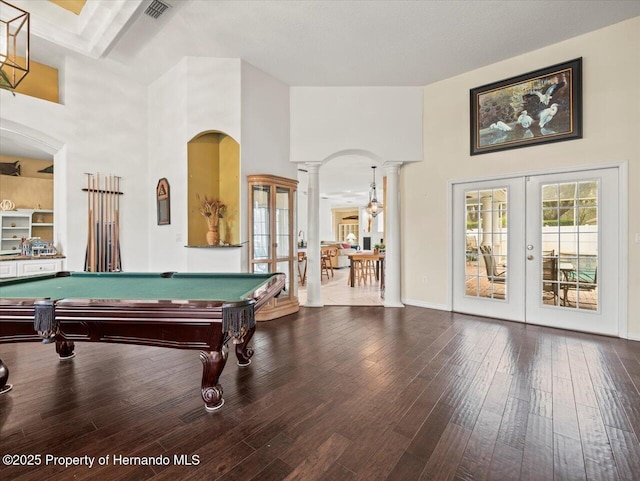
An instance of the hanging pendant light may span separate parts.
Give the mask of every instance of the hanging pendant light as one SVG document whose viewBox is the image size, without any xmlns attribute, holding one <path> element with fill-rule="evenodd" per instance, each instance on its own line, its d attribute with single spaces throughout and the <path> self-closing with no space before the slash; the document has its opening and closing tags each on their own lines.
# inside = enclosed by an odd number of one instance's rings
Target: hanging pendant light
<svg viewBox="0 0 640 481">
<path fill-rule="evenodd" d="M 29 13 L 8 3 L 4 0 L 0 0 L 0 88 L 14 90 L 28 73 L 30 65 L 29 57 L 30 17 Z"/>
<path fill-rule="evenodd" d="M 369 194 L 369 202 L 366 207 L 366 211 L 373 217 L 375 217 L 381 212 L 383 207 L 382 204 L 378 201 L 377 197 L 375 177 L 375 172 L 376 166 L 372 166 L 373 172 L 373 181 L 371 184 L 371 188 Z"/>
</svg>

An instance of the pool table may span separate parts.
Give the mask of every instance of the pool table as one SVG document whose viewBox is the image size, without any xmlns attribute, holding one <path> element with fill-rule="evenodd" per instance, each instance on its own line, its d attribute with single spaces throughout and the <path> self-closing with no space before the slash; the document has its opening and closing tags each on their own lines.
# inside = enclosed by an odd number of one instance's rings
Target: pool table
<svg viewBox="0 0 640 481">
<path fill-rule="evenodd" d="M 226 362 L 228 341 L 234 343 L 238 366 L 249 366 L 254 351 L 248 345 L 255 331 L 255 313 L 281 292 L 285 283 L 285 274 L 149 273 L 113 273 L 59 272 L 55 274 L 0 280 L 0 343 L 31 341 L 54 342 L 61 361 L 74 357 L 75 341 L 122 343 L 199 350 L 203 368 L 201 394 L 207 410 L 214 411 L 223 406 L 223 391 L 218 381 Z M 0 360 L 0 393 L 9 391 L 7 366 Z"/>
</svg>

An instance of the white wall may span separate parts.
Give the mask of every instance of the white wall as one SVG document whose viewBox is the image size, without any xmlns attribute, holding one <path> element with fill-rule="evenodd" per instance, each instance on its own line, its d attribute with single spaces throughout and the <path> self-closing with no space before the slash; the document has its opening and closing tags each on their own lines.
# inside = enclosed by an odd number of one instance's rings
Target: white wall
<svg viewBox="0 0 640 481">
<path fill-rule="evenodd" d="M 155 206 L 155 188 L 159 179 L 165 176 L 169 182 L 171 191 L 171 225 L 157 226 L 155 213 L 149 220 L 149 265 L 151 271 L 163 271 L 167 270 L 192 271 L 234 272 L 240 270 L 241 248 L 186 248 L 188 227 L 187 222 L 187 143 L 200 133 L 210 131 L 221 131 L 241 143 L 240 107 L 241 103 L 240 84 L 240 60 L 186 57 L 149 86 L 149 166 L 147 184 L 149 200 Z"/>
<path fill-rule="evenodd" d="M 187 84 L 183 81 L 187 76 L 187 64 L 186 59 L 179 63 L 150 85 L 147 93 L 149 109 L 147 130 L 148 140 L 148 175 L 145 183 L 149 204 L 152 208 L 146 226 L 149 231 L 148 253 L 149 271 L 187 271 L 187 259 L 184 247 L 187 242 L 187 146 L 183 139 L 188 139 L 186 111 L 187 99 Z M 157 226 L 156 186 L 159 179 L 164 177 L 168 180 L 170 189 L 170 225 Z"/>
<path fill-rule="evenodd" d="M 171 224 L 167 226 L 156 226 L 155 214 L 148 224 L 150 233 L 149 252 L 150 271 L 175 270 L 229 272 L 247 271 L 248 265 L 247 241 L 248 237 L 247 174 L 270 174 L 296 178 L 296 167 L 289 162 L 289 94 L 287 86 L 252 66 L 237 59 L 198 58 L 190 57 L 184 59 L 149 86 L 149 200 L 155 206 L 155 186 L 160 178 L 167 177 L 171 190 Z M 241 166 L 240 184 L 241 192 L 240 225 L 242 248 L 185 248 L 187 236 L 187 143 L 195 136 L 204 131 L 219 131 L 231 136 L 240 144 Z"/>
<path fill-rule="evenodd" d="M 61 77 L 64 106 L 19 94 L 14 97 L 7 91 L 0 92 L 0 123 L 31 134 L 31 138 L 50 137 L 60 149 L 54 157 L 56 228 L 56 242 L 66 256 L 66 269 L 83 270 L 87 235 L 87 194 L 81 190 L 87 185 L 85 172 L 117 175 L 122 177 L 121 190 L 126 194 L 120 197 L 121 216 L 120 237 L 123 266 L 128 271 L 147 270 L 146 246 L 147 242 L 146 220 L 148 215 L 148 207 L 146 191 L 146 90 L 120 66 L 112 62 L 71 56 L 66 59 Z M 34 146 L 43 146 L 36 140 Z"/>
<path fill-rule="evenodd" d="M 424 152 L 425 162 L 407 165 L 401 168 L 402 238 L 402 297 L 405 302 L 442 307 L 447 305 L 447 289 L 450 281 L 447 277 L 447 257 L 449 246 L 447 227 L 447 183 L 452 180 L 487 176 L 515 172 L 627 161 L 629 173 L 629 236 L 626 240 L 629 251 L 628 319 L 630 335 L 640 339 L 640 298 L 636 294 L 640 289 L 640 244 L 632 241 L 640 230 L 640 150 L 640 104 L 638 93 L 640 74 L 640 17 L 427 86 L 424 90 Z M 471 157 L 469 153 L 469 89 L 571 59 L 583 56 L 583 103 L 584 139 L 517 149 Z"/>
<path fill-rule="evenodd" d="M 417 161 L 423 158 L 422 124 L 423 120 L 423 89 L 416 87 L 291 87 L 291 162 L 323 161 L 333 156 L 331 164 L 343 162 L 348 169 L 350 155 L 339 155 L 351 151 L 358 151 L 360 155 L 381 161 Z M 330 202 L 320 200 L 320 240 L 333 240 Z M 299 208 L 298 217 L 306 223 L 306 201 L 302 212 Z M 319 174 L 322 179 L 324 167 L 320 167 Z M 304 240 L 308 240 L 306 228 Z"/>
<path fill-rule="evenodd" d="M 247 175 L 266 174 L 275 175 L 291 179 L 297 179 L 297 166 L 289 162 L 290 132 L 289 87 L 283 83 L 246 62 L 242 62 L 241 73 L 241 84 L 242 90 L 241 113 L 242 138 L 241 149 L 241 217 L 243 221 L 241 231 L 241 241 L 248 241 L 248 216 L 249 216 Z M 242 271 L 248 270 L 248 250 L 243 248 Z M 298 241 L 294 226 L 294 242 Z"/>
<path fill-rule="evenodd" d="M 418 87 L 291 87 L 291 158 L 292 162 L 321 161 L 338 152 L 353 149 L 365 150 L 375 154 L 385 161 L 414 161 L 422 159 L 422 108 L 423 90 Z"/>
</svg>

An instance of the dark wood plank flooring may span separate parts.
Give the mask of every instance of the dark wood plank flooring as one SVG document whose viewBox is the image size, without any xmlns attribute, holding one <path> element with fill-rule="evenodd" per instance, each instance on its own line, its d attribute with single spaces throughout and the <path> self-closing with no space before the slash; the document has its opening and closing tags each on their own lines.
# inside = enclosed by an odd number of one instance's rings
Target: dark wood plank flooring
<svg viewBox="0 0 640 481">
<path fill-rule="evenodd" d="M 0 454 L 49 454 L 57 456 L 110 456 L 108 465 L 63 467 L 42 461 L 41 466 L 0 466 L 0 480 L 260 480 L 359 481 L 390 480 L 640 480 L 640 343 L 413 307 L 392 310 L 378 307 L 330 307 L 302 310 L 298 314 L 259 325 L 253 342 L 256 352 L 250 368 L 238 368 L 232 353 L 221 379 L 226 403 L 220 412 L 206 413 L 199 395 L 201 367 L 197 351 L 77 342 L 75 359 L 59 363 L 54 346 L 31 343 L 0 345 L 0 356 L 9 367 L 14 390 L 0 398 Z M 145 459 L 166 455 L 170 465 L 114 465 L 114 456 Z M 198 465 L 177 465 L 173 455 L 198 456 Z"/>
</svg>

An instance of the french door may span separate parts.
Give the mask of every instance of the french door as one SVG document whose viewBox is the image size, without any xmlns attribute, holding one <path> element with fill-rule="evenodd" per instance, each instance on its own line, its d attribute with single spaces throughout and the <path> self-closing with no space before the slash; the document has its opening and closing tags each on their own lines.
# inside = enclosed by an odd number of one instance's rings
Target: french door
<svg viewBox="0 0 640 481">
<path fill-rule="evenodd" d="M 613 168 L 453 184 L 453 307 L 455 311 L 568 329 L 619 336 L 618 288 L 618 242 L 619 238 L 618 169 Z"/>
</svg>

